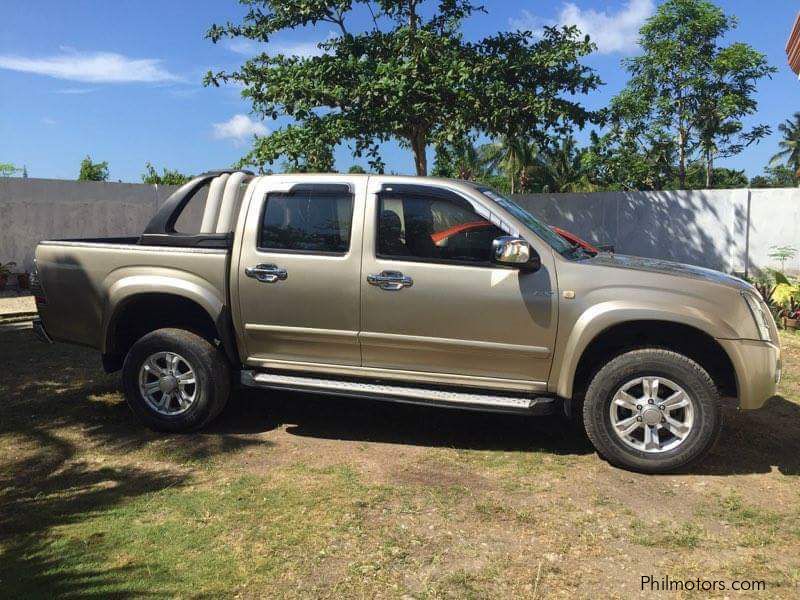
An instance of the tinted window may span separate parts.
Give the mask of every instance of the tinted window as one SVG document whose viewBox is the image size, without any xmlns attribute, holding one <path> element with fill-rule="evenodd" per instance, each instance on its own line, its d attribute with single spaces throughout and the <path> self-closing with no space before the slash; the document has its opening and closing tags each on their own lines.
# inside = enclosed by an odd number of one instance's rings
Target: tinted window
<svg viewBox="0 0 800 600">
<path fill-rule="evenodd" d="M 353 209 L 353 196 L 347 191 L 337 192 L 322 188 L 316 190 L 312 187 L 301 191 L 269 194 L 265 203 L 258 247 L 264 249 L 316 252 L 346 253 L 349 248 Z"/>
<path fill-rule="evenodd" d="M 377 246 L 378 255 L 392 258 L 489 263 L 492 258 L 492 240 L 505 234 L 502 230 L 476 213 L 467 201 L 410 195 L 398 195 L 388 193 L 380 195 Z"/>
</svg>

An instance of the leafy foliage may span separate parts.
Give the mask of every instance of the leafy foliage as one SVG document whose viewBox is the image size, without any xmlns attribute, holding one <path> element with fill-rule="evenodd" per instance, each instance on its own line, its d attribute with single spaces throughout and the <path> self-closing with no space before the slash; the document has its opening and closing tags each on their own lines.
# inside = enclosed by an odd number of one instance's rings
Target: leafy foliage
<svg viewBox="0 0 800 600">
<path fill-rule="evenodd" d="M 292 123 L 259 140 L 242 162 L 263 167 L 283 157 L 291 166 L 328 172 L 333 169 L 333 148 L 344 141 L 350 144 L 356 157 L 366 156 L 373 171 L 384 171 L 378 144 L 394 139 L 413 152 L 417 174 L 427 174 L 427 146 L 447 144 L 476 131 L 492 136 L 541 137 L 549 131 L 561 131 L 596 120 L 594 115 L 573 98 L 600 85 L 595 73 L 579 62 L 594 46 L 573 27 L 547 27 L 538 39 L 529 32 L 502 32 L 475 42 L 464 41 L 459 28 L 463 20 L 483 10 L 469 0 L 441 0 L 421 11 L 421 0 L 242 0 L 250 9 L 240 24 L 213 25 L 206 34 L 214 43 L 224 38 L 242 37 L 259 42 L 268 42 L 276 32 L 324 23 L 335 27 L 335 33 L 319 45 L 321 56 L 301 57 L 260 53 L 232 72 L 207 73 L 206 85 L 234 82 L 243 86 L 243 96 L 251 101 L 255 113 L 265 118 L 291 117 Z M 372 16 L 371 25 L 362 31 L 352 30 L 350 21 L 356 8 L 367 9 Z"/>
<path fill-rule="evenodd" d="M 141 174 L 142 182 L 146 184 L 171 185 L 181 185 L 192 179 L 192 176 L 183 174 L 176 170 L 170 170 L 164 167 L 160 175 L 155 167 L 148 161 L 145 166 L 145 173 Z"/>
<path fill-rule="evenodd" d="M 5 277 L 12 274 L 17 265 L 18 264 L 12 261 L 5 263 L 0 262 L 0 276 Z"/>
<path fill-rule="evenodd" d="M 800 112 L 796 112 L 792 119 L 788 119 L 777 127 L 784 137 L 779 144 L 780 151 L 773 156 L 770 163 L 771 167 L 779 166 L 782 161 L 785 166 L 791 169 L 796 177 L 800 177 Z"/>
<path fill-rule="evenodd" d="M 713 167 L 712 175 L 710 179 L 711 185 L 709 185 L 708 164 L 700 160 L 690 162 L 687 167 L 686 180 L 683 188 L 688 189 L 730 189 L 743 188 L 749 186 L 749 181 L 744 171 L 720 167 Z M 679 184 L 678 180 L 674 180 L 671 186 L 677 188 Z"/>
<path fill-rule="evenodd" d="M 83 181 L 106 181 L 109 175 L 108 164 L 106 161 L 94 163 L 88 154 L 81 162 L 78 180 Z"/>
<path fill-rule="evenodd" d="M 502 172 L 508 179 L 507 188 L 510 193 L 518 193 L 526 190 L 530 172 L 535 164 L 537 149 L 536 145 L 527 139 L 520 136 L 516 137 L 504 136 L 498 141 L 487 146 L 484 151 L 486 165 L 490 172 Z"/>
<path fill-rule="evenodd" d="M 800 182 L 796 173 L 792 168 L 784 165 L 771 166 L 766 167 L 763 174 L 753 177 L 750 182 L 750 186 L 754 188 L 772 188 L 797 187 Z"/>
<path fill-rule="evenodd" d="M 772 246 L 768 255 L 771 258 L 781 263 L 781 270 L 784 270 L 785 261 L 790 260 L 795 257 L 797 253 L 797 248 L 787 245 L 776 246 Z"/>
<path fill-rule="evenodd" d="M 775 72 L 763 55 L 746 44 L 737 43 L 723 48 L 718 41 L 736 26 L 736 18 L 725 15 L 716 5 L 704 0 L 666 0 L 640 30 L 641 55 L 625 60 L 624 64 L 631 77 L 626 87 L 611 103 L 610 116 L 613 144 L 624 149 L 640 166 L 639 155 L 646 157 L 644 164 L 677 164 L 678 187 L 686 187 L 687 165 L 695 152 L 700 152 L 707 167 L 706 187 L 712 186 L 714 158 L 739 154 L 744 148 L 769 134 L 769 127 L 761 124 L 746 131 L 741 118 L 756 112 L 755 85 L 758 80 Z M 650 176 L 652 189 L 657 189 L 664 176 L 661 168 L 655 168 L 655 177 Z M 639 150 L 631 155 L 630 149 Z"/>
<path fill-rule="evenodd" d="M 0 162 L 0 177 L 10 177 L 17 173 L 23 170 L 19 168 L 12 163 Z"/>
</svg>

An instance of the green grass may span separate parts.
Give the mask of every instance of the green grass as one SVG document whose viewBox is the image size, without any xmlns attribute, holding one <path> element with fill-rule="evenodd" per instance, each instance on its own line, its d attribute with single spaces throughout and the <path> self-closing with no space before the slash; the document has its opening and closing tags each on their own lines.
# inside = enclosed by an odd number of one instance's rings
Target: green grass
<svg viewBox="0 0 800 600">
<path fill-rule="evenodd" d="M 720 445 L 706 462 L 690 473 L 651 478 L 612 468 L 598 458 L 579 435 L 558 421 L 415 409 L 331 399 L 286 398 L 238 400 L 209 432 L 187 436 L 162 436 L 143 429 L 132 418 L 119 393 L 116 377 L 100 373 L 93 353 L 75 347 L 37 345 L 28 331 L 0 334 L 0 361 L 13 376 L 0 379 L 0 588 L 5 598 L 217 597 L 386 598 L 628 597 L 638 582 L 639 564 L 652 565 L 653 573 L 712 578 L 765 578 L 770 585 L 767 597 L 795 597 L 800 573 L 800 377 L 800 337 L 783 335 L 785 372 L 780 398 L 762 412 L 728 415 Z"/>
<path fill-rule="evenodd" d="M 660 521 L 654 524 L 647 525 L 640 521 L 636 520 L 631 523 L 631 541 L 636 544 L 655 548 L 690 549 L 698 548 L 705 535 L 702 527 L 692 522 L 685 522 L 676 524 L 665 521 Z"/>
</svg>

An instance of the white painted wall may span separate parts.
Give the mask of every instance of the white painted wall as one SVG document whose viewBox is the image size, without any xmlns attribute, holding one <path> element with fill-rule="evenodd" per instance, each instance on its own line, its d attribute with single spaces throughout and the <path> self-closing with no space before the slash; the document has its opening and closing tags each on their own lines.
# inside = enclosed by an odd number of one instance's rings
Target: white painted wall
<svg viewBox="0 0 800 600">
<path fill-rule="evenodd" d="M 620 253 L 675 260 L 733 273 L 768 267 L 777 268 L 781 265 L 768 257 L 771 248 L 777 244 L 797 247 L 799 256 L 786 263 L 786 271 L 800 274 L 800 188 L 784 189 L 753 189 L 653 192 L 615 192 L 584 194 L 536 194 L 517 197 L 518 202 L 549 223 L 567 229 L 592 242 L 613 244 Z M 749 265 L 748 260 L 748 222 L 749 226 Z"/>
<path fill-rule="evenodd" d="M 614 244 L 618 252 L 685 262 L 729 272 L 743 273 L 747 262 L 747 231 L 749 222 L 749 268 L 780 267 L 768 255 L 773 245 L 790 245 L 800 249 L 800 188 L 658 192 L 609 192 L 586 194 L 536 194 L 517 197 L 518 202 L 548 223 L 566 228 L 592 242 Z M 176 187 L 170 186 L 40 179 L 0 178 L 0 262 L 12 260 L 27 269 L 31 268 L 35 244 L 42 239 L 139 235 L 157 209 Z M 800 255 L 785 264 L 788 272 L 800 273 Z M 188 219 L 182 218 L 178 225 L 179 231 L 184 221 L 193 221 L 202 211 L 202 199 Z"/>
</svg>

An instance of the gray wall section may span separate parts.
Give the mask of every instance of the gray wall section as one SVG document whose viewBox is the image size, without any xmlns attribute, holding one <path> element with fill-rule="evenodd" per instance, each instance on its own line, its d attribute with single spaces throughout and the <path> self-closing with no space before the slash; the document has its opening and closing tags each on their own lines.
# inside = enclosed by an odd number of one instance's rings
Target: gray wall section
<svg viewBox="0 0 800 600">
<path fill-rule="evenodd" d="M 41 179 L 0 178 L 0 262 L 15 261 L 22 269 L 32 269 L 35 246 L 41 239 L 50 239 L 139 235 L 157 209 L 177 187 L 136 184 Z"/>
<path fill-rule="evenodd" d="M 518 202 L 548 223 L 565 228 L 592 242 L 613 244 L 618 252 L 690 263 L 728 272 L 742 273 L 748 261 L 749 241 L 749 269 L 781 266 L 768 256 L 773 246 L 788 245 L 800 248 L 800 189 L 725 190 L 660 192 L 611 192 L 584 194 L 542 194 L 517 196 Z M 176 187 L 135 184 L 38 179 L 0 178 L 0 262 L 13 260 L 26 269 L 31 270 L 35 245 L 42 239 L 139 235 L 151 217 Z M 180 219 L 177 228 L 188 232 L 197 230 L 204 202 L 203 198 L 190 204 L 191 209 Z M 786 263 L 786 271 L 800 273 L 800 255 Z"/>
<path fill-rule="evenodd" d="M 800 274 L 800 191 L 796 188 L 787 189 L 751 189 L 749 255 L 751 264 L 757 267 L 766 265 L 775 268 L 780 268 L 781 264 L 769 257 L 773 246 L 788 245 L 798 249 L 798 254 L 792 259 L 786 261 L 784 270 L 795 275 Z"/>
<path fill-rule="evenodd" d="M 780 264 L 769 257 L 772 247 L 780 245 L 795 246 L 800 252 L 800 188 L 784 189 L 752 189 L 657 192 L 614 192 L 583 194 L 537 194 L 516 197 L 519 203 L 549 224 L 562 227 L 592 242 L 613 244 L 617 252 L 689 263 L 731 273 L 739 273 L 766 268 L 779 268 Z M 800 254 L 785 264 L 786 271 L 796 274 L 800 272 Z"/>
</svg>

